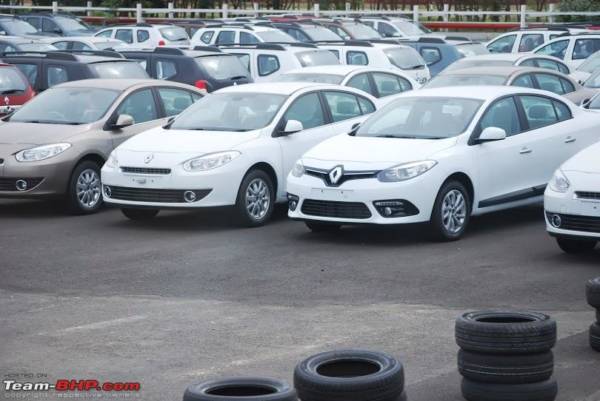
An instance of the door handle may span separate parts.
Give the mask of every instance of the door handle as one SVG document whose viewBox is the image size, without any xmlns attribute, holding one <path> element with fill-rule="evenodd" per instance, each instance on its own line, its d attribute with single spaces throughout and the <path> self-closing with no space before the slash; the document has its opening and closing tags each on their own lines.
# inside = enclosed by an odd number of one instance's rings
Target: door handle
<svg viewBox="0 0 600 401">
<path fill-rule="evenodd" d="M 574 137 L 568 136 L 564 141 L 564 143 L 569 144 L 567 143 L 572 143 L 576 142 L 576 138 Z"/>
<path fill-rule="evenodd" d="M 524 147 L 520 150 L 520 154 L 528 154 L 532 153 L 532 149 Z"/>
</svg>

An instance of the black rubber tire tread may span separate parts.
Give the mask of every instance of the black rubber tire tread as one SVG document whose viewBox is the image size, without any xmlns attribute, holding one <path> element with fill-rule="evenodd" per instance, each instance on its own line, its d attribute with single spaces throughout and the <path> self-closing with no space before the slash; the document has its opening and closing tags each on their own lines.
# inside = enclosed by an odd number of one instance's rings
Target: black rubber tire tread
<svg viewBox="0 0 600 401">
<path fill-rule="evenodd" d="M 600 309 L 596 309 L 596 323 L 599 323 L 600 325 Z"/>
<path fill-rule="evenodd" d="M 588 304 L 597 309 L 597 316 L 599 315 L 598 309 L 600 309 L 600 277 L 596 277 L 596 278 L 588 280 L 586 284 L 586 297 Z"/>
<path fill-rule="evenodd" d="M 590 347 L 596 351 L 600 352 L 600 323 L 596 322 L 598 323 L 591 324 L 589 332 L 590 336 Z"/>
<path fill-rule="evenodd" d="M 498 311 L 477 311 L 465 313 L 456 319 L 455 332 L 456 342 L 461 349 L 468 351 L 490 354 L 528 354 L 545 352 L 551 350 L 556 342 L 557 331 L 555 320 L 545 314 L 536 312 Z M 511 319 L 509 318 L 524 319 L 531 319 L 531 321 L 512 323 L 481 322 L 480 319 Z"/>
<path fill-rule="evenodd" d="M 559 248 L 568 254 L 580 254 L 590 252 L 596 247 L 598 241 L 581 240 L 566 238 L 556 238 Z"/>
<path fill-rule="evenodd" d="M 289 384 L 284 381 L 266 378 L 250 377 L 245 378 L 233 378 L 195 384 L 191 385 L 186 389 L 182 401 L 282 401 L 297 401 L 297 396 L 295 391 Z M 220 389 L 228 387 L 239 387 L 241 386 L 255 386 L 272 388 L 276 390 L 274 394 L 247 396 L 228 396 L 208 394 L 212 389 Z"/>
<path fill-rule="evenodd" d="M 404 370 L 402 364 L 394 358 L 383 353 L 358 350 L 342 350 L 338 351 L 327 352 L 312 356 L 299 363 L 296 367 L 294 373 L 294 385 L 301 401 L 400 401 L 404 390 Z M 381 369 L 377 373 L 354 377 L 333 377 L 320 375 L 317 370 L 320 366 L 337 361 L 360 361 L 362 360 L 381 365 Z"/>
<path fill-rule="evenodd" d="M 502 384 L 480 383 L 463 378 L 461 389 L 463 396 L 467 401 L 554 401 L 558 392 L 558 387 L 557 382 L 553 379 L 536 383 L 518 384 Z"/>
<path fill-rule="evenodd" d="M 503 384 L 522 384 L 543 381 L 550 379 L 553 373 L 554 361 L 553 353 L 550 351 L 536 354 L 514 355 L 501 355 L 483 354 L 460 350 L 458 351 L 458 369 L 460 374 L 464 377 L 470 380 L 488 383 Z"/>
</svg>

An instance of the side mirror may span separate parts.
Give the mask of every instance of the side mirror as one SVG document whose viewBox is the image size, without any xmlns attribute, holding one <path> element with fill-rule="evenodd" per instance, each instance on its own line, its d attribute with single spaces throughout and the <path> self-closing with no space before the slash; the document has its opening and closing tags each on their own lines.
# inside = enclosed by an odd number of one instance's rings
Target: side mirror
<svg viewBox="0 0 600 401">
<path fill-rule="evenodd" d="M 589 106 L 591 102 L 591 99 L 585 99 L 581 101 L 580 106 L 581 107 L 585 109 L 589 109 Z"/>
<path fill-rule="evenodd" d="M 134 120 L 132 116 L 127 114 L 120 114 L 117 118 L 116 123 L 112 124 L 111 129 L 121 129 L 130 126 L 134 124 Z"/>
<path fill-rule="evenodd" d="M 504 129 L 496 127 L 488 127 L 483 130 L 479 136 L 476 141 L 477 143 L 481 143 L 497 141 L 503 140 L 507 138 L 506 132 Z"/>
<path fill-rule="evenodd" d="M 63 32 L 62 29 L 58 28 L 54 28 L 53 31 L 53 33 L 60 34 L 64 33 Z"/>
<path fill-rule="evenodd" d="M 289 135 L 303 130 L 304 129 L 303 125 L 300 121 L 296 120 L 288 120 L 284 128 L 281 132 L 281 135 L 286 136 L 284 135 Z"/>
<path fill-rule="evenodd" d="M 349 133 L 350 136 L 355 136 L 357 132 L 361 125 L 361 123 L 354 123 L 351 128 L 350 132 Z"/>
</svg>

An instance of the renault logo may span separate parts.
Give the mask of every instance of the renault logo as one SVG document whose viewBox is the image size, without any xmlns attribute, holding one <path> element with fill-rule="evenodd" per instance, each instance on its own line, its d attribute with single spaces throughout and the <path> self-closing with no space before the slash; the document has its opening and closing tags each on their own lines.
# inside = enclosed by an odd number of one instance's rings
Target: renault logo
<svg viewBox="0 0 600 401">
<path fill-rule="evenodd" d="M 144 163 L 147 164 L 151 162 L 154 158 L 154 154 L 150 154 L 146 155 L 144 159 Z"/>
<path fill-rule="evenodd" d="M 331 184 L 335 185 L 339 182 L 343 175 L 343 166 L 340 165 L 333 168 L 328 174 L 329 180 Z"/>
</svg>

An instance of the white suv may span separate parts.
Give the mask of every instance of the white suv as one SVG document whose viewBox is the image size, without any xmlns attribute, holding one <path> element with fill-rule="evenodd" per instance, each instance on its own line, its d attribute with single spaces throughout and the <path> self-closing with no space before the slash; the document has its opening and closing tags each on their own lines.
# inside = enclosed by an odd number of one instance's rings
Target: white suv
<svg viewBox="0 0 600 401">
<path fill-rule="evenodd" d="M 590 56 L 600 49 L 600 35 L 596 34 L 578 34 L 578 35 L 559 37 L 552 40 L 540 46 L 533 50 L 533 53 L 549 55 L 562 59 L 573 71 L 586 60 Z"/>
<path fill-rule="evenodd" d="M 100 30 L 94 36 L 99 37 L 112 38 L 120 40 L 126 43 L 129 50 L 148 49 L 152 49 L 159 46 L 182 47 L 189 47 L 190 44 L 189 37 L 185 29 L 175 25 L 152 25 L 144 23 L 130 26 L 117 26 Z"/>
<path fill-rule="evenodd" d="M 215 25 L 200 29 L 192 36 L 191 43 L 193 46 L 200 45 L 214 45 L 219 46 L 226 45 L 251 45 L 259 43 L 292 43 L 298 41 L 281 30 L 271 27 L 243 25 L 245 26 L 227 25 Z"/>
<path fill-rule="evenodd" d="M 404 18 L 370 17 L 360 18 L 360 22 L 371 27 L 377 31 L 382 37 L 395 38 L 415 39 L 423 35 L 432 32 L 420 24 Z"/>
<path fill-rule="evenodd" d="M 530 29 L 526 30 L 512 31 L 497 36 L 485 44 L 490 53 L 512 53 L 529 52 L 548 41 L 561 36 L 569 35 L 569 31 L 567 29 L 555 30 L 539 29 L 541 30 Z"/>
<path fill-rule="evenodd" d="M 259 43 L 259 44 L 247 46 L 241 46 L 221 47 L 221 51 L 236 55 L 245 67 L 249 70 L 254 82 L 271 81 L 275 80 L 279 75 L 288 71 L 309 66 L 328 65 L 339 65 L 339 61 L 333 53 L 327 50 L 318 48 L 317 46 L 311 44 L 299 43 L 281 44 Z"/>
</svg>

